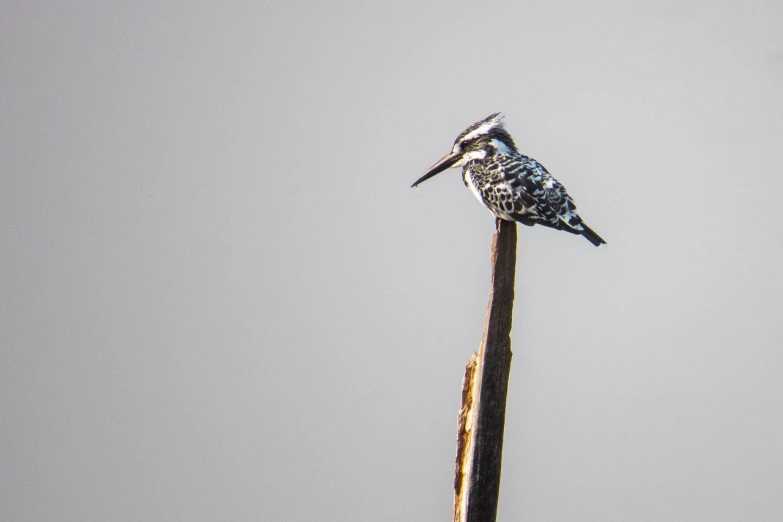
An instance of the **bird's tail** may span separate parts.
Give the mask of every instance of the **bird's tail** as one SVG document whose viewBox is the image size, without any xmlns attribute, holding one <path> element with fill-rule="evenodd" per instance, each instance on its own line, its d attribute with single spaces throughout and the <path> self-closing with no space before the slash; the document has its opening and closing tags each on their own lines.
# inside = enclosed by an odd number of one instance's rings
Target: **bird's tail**
<svg viewBox="0 0 783 522">
<path fill-rule="evenodd" d="M 596 233 L 589 227 L 584 223 L 580 223 L 583 229 L 580 233 L 583 236 L 595 246 L 598 247 L 604 247 L 607 243 Z"/>
</svg>

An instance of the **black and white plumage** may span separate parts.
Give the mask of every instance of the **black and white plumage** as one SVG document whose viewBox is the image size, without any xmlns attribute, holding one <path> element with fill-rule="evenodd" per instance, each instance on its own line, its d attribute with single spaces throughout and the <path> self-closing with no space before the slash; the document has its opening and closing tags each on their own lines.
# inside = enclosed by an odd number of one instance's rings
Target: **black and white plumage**
<svg viewBox="0 0 783 522">
<path fill-rule="evenodd" d="M 413 187 L 449 168 L 463 166 L 463 182 L 495 217 L 509 221 L 514 221 L 530 226 L 538 224 L 583 236 L 595 246 L 602 246 L 607 243 L 584 223 L 578 214 L 573 200 L 568 194 L 564 186 L 559 182 L 537 161 L 518 152 L 512 138 L 503 126 L 499 112 L 470 126 L 457 137 L 451 152 L 430 168 L 427 173 L 414 183 Z"/>
</svg>

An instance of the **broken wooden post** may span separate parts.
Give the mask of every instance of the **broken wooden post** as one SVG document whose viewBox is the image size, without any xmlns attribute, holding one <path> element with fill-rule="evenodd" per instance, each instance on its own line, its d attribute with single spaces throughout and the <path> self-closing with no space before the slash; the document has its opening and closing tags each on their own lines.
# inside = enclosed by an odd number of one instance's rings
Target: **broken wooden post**
<svg viewBox="0 0 783 522">
<path fill-rule="evenodd" d="M 492 248 L 492 274 L 490 295 L 482 342 L 478 351 L 474 354 L 466 367 L 458 425 L 458 443 L 454 485 L 455 491 L 454 522 L 492 522 L 496 520 L 500 483 L 506 400 L 512 354 L 510 336 L 512 324 L 516 257 L 517 223 L 497 219 Z"/>
</svg>

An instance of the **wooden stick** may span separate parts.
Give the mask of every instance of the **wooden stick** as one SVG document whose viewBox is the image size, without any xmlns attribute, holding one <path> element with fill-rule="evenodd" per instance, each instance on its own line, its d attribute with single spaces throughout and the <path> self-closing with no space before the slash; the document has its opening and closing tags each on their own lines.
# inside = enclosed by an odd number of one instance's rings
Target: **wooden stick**
<svg viewBox="0 0 783 522">
<path fill-rule="evenodd" d="M 517 232 L 516 223 L 497 219 L 492 248 L 492 282 L 483 338 L 478 352 L 474 354 L 466 367 L 458 425 L 458 443 L 454 485 L 455 491 L 454 522 L 492 522 L 496 520 L 500 483 L 506 400 L 512 354 L 510 337 L 514 292 Z"/>
</svg>

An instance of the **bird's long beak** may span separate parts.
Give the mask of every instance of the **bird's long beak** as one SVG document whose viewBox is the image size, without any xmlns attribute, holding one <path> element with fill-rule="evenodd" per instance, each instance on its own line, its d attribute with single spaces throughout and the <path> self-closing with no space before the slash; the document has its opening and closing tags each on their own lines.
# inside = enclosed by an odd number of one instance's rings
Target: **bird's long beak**
<svg viewBox="0 0 783 522">
<path fill-rule="evenodd" d="M 461 159 L 462 155 L 460 152 L 455 153 L 453 152 L 444 157 L 429 169 L 424 175 L 411 185 L 411 189 L 425 181 L 433 177 L 439 173 L 452 167 Z"/>
</svg>

